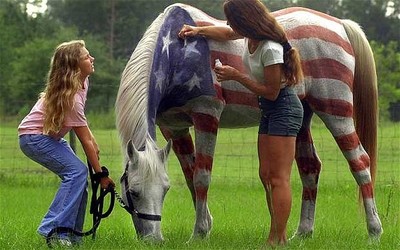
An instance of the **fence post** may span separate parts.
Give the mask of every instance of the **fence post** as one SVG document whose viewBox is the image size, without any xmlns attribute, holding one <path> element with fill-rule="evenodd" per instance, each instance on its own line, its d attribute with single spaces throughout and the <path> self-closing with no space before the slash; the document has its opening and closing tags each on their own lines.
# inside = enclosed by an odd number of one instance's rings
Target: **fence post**
<svg viewBox="0 0 400 250">
<path fill-rule="evenodd" d="M 76 153 L 76 135 L 73 130 L 70 130 L 69 135 L 69 143 L 73 151 Z"/>
</svg>

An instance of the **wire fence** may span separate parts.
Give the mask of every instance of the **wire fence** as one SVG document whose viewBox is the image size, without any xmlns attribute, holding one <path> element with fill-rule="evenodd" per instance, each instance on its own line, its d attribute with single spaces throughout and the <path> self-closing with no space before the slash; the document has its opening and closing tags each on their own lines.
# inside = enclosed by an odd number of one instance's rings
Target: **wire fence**
<svg viewBox="0 0 400 250">
<path fill-rule="evenodd" d="M 246 182 L 252 185 L 259 185 L 257 148 L 256 143 L 257 128 L 247 128 L 245 129 L 223 129 L 219 131 L 214 160 L 212 176 L 213 181 L 224 182 Z M 29 179 L 42 178 L 44 182 L 47 178 L 56 178 L 45 169 L 24 156 L 19 148 L 16 127 L 7 127 L 1 126 L 0 137 L 0 178 L 12 178 L 16 176 L 24 176 Z M 321 122 L 316 122 L 312 129 L 314 143 L 322 163 L 321 181 L 332 181 L 339 184 L 344 182 L 355 183 L 350 171 L 348 164 L 336 144 L 333 138 Z M 400 184 L 400 123 L 395 123 L 379 126 L 378 148 L 379 152 L 377 183 L 395 183 Z M 92 129 L 101 149 L 101 162 L 109 168 L 116 178 L 122 171 L 122 154 L 119 139 L 116 130 L 102 130 Z M 176 181 L 185 182 L 178 160 L 172 152 L 169 157 L 168 170 L 170 177 Z M 78 141 L 75 150 L 80 157 L 85 162 L 84 154 Z M 165 141 L 158 132 L 158 143 L 160 147 L 165 146 Z M 294 167 L 292 176 L 298 178 L 297 171 Z M 71 141 L 71 137 L 66 135 L 66 139 Z"/>
</svg>

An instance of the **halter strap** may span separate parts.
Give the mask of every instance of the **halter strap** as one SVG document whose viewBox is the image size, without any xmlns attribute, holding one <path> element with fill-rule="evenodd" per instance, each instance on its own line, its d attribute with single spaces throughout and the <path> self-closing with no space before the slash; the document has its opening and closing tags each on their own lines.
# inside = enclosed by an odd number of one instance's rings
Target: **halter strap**
<svg viewBox="0 0 400 250">
<path fill-rule="evenodd" d="M 122 179 L 120 180 L 124 182 L 125 192 L 125 196 L 127 200 L 128 204 L 127 206 L 124 202 L 122 198 L 116 193 L 118 201 L 120 202 L 122 207 L 129 213 L 132 215 L 136 215 L 138 218 L 147 220 L 156 221 L 161 221 L 161 215 L 157 215 L 142 213 L 138 212 L 136 208 L 135 208 L 132 200 L 129 194 L 129 188 L 127 172 L 126 169 L 124 173 L 121 178 Z"/>
</svg>

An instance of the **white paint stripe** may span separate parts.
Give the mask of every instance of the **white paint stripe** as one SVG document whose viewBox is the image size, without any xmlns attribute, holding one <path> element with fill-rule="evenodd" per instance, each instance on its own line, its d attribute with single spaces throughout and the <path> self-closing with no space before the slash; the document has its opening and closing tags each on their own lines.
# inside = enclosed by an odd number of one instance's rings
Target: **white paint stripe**
<svg viewBox="0 0 400 250">
<path fill-rule="evenodd" d="M 318 38 L 311 37 L 309 38 L 293 40 L 289 40 L 292 46 L 298 49 L 301 57 L 302 61 L 314 60 L 324 58 L 335 60 L 346 66 L 350 71 L 354 72 L 355 62 L 355 58 L 351 55 L 346 52 L 342 47 L 336 44 L 318 39 Z"/>
<path fill-rule="evenodd" d="M 308 86 L 308 94 L 318 99 L 330 99 L 346 101 L 346 102 L 353 103 L 353 95 L 348 85 L 338 80 L 324 78 L 320 79 L 312 79 L 312 86 Z"/>
<path fill-rule="evenodd" d="M 358 184 L 358 185 L 362 185 L 366 184 L 371 183 L 371 177 L 369 169 L 370 168 L 356 172 L 352 171 L 352 173 L 355 179 Z"/>
<path fill-rule="evenodd" d="M 349 117 L 345 117 L 335 116 L 322 112 L 320 112 L 316 111 L 316 112 L 321 119 L 322 119 L 329 129 L 334 137 L 342 136 L 344 135 L 348 135 L 355 132 L 354 121 L 353 119 Z"/>
<path fill-rule="evenodd" d="M 213 157 L 214 156 L 216 140 L 218 138 L 214 134 L 197 130 L 195 132 L 195 141 L 196 153 L 198 153 L 209 156 Z"/>
<path fill-rule="evenodd" d="M 316 189 L 317 188 L 317 184 L 315 182 L 316 174 L 309 174 L 307 175 L 301 176 L 302 184 L 303 182 L 303 187 L 312 189 Z"/>
<path fill-rule="evenodd" d="M 358 145 L 356 148 L 348 151 L 343 152 L 344 155 L 347 160 L 350 161 L 358 159 L 362 156 L 367 154 L 365 150 L 362 146 L 363 145 Z"/>
<path fill-rule="evenodd" d="M 328 27 L 332 31 L 336 33 L 340 36 L 347 41 L 347 36 L 342 24 L 322 17 L 312 13 L 313 12 L 301 11 L 297 11 L 280 16 L 275 19 L 283 26 L 285 30 L 288 30 L 296 28 L 300 26 L 307 25 L 313 25 L 320 26 L 324 28 Z"/>
</svg>

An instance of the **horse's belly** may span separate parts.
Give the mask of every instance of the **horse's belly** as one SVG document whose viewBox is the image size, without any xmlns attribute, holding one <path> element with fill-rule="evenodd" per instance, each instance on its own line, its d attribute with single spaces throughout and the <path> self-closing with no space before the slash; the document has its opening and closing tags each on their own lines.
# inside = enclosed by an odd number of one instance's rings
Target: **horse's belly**
<svg viewBox="0 0 400 250">
<path fill-rule="evenodd" d="M 157 115 L 156 124 L 162 127 L 167 127 L 171 129 L 184 129 L 193 126 L 193 122 L 191 118 L 188 114 L 187 110 L 181 107 L 175 107 L 167 110 Z"/>
<path fill-rule="evenodd" d="M 258 126 L 260 118 L 260 111 L 258 107 L 257 108 L 249 106 L 241 105 L 237 105 L 233 104 L 231 105 L 227 104 L 225 107 L 221 115 L 219 126 L 221 128 L 241 128 Z"/>
<path fill-rule="evenodd" d="M 221 115 L 219 122 L 219 128 L 241 128 L 258 126 L 260 117 L 260 111 L 258 107 L 247 106 L 245 105 L 227 104 L 224 108 Z M 164 126 L 173 129 L 184 129 L 193 126 L 192 118 L 190 114 L 193 112 L 192 108 L 189 104 L 184 106 L 171 108 L 163 112 L 158 114 L 156 122 L 158 126 Z"/>
</svg>

